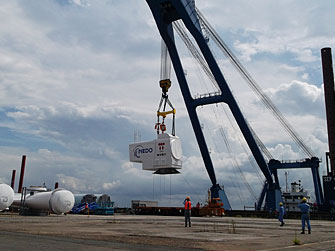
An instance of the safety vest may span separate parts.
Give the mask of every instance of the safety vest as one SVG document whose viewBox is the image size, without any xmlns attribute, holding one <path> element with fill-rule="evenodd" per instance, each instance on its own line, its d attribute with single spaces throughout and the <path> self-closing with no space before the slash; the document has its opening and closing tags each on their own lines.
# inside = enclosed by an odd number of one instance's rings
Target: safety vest
<svg viewBox="0 0 335 251">
<path fill-rule="evenodd" d="M 185 210 L 191 210 L 191 201 L 185 201 Z"/>
</svg>

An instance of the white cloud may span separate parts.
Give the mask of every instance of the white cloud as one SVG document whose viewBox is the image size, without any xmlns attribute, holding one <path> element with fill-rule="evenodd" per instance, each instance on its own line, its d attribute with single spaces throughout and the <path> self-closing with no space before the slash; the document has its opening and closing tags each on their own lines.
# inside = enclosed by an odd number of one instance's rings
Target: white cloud
<svg viewBox="0 0 335 251">
<path fill-rule="evenodd" d="M 75 192 L 73 193 L 77 193 L 80 191 L 87 191 L 87 185 L 81 180 L 75 177 L 67 176 L 63 174 L 58 174 L 57 177 L 59 181 L 60 185 L 60 186 L 68 188 L 69 190 Z"/>
<path fill-rule="evenodd" d="M 115 181 L 107 183 L 103 183 L 102 187 L 103 187 L 104 190 L 113 190 L 119 187 L 120 185 L 120 181 L 118 180 L 116 181 Z"/>
<path fill-rule="evenodd" d="M 299 159 L 299 155 L 293 151 L 292 147 L 289 145 L 277 144 L 274 148 L 270 148 L 269 151 L 271 152 L 275 159 L 282 160 L 291 160 L 289 159 L 297 160 Z"/>
<path fill-rule="evenodd" d="M 309 114 L 313 113 L 314 115 L 324 117 L 325 114 L 324 109 L 324 95 L 322 86 L 320 88 L 314 85 L 295 80 L 288 84 L 281 84 L 278 88 L 274 89 L 268 90 L 268 94 L 270 97 L 281 109 L 286 114 L 294 113 L 295 114 Z"/>
<path fill-rule="evenodd" d="M 296 54 L 296 58 L 302 62 L 316 62 L 319 57 L 319 52 L 322 47 L 329 46 L 329 41 L 335 40 L 330 23 L 325 20 L 334 20 L 331 9 L 335 4 L 331 1 L 321 1 L 323 2 L 308 1 L 303 4 L 290 0 L 277 2 L 273 1 L 259 1 L 256 3 L 252 2 L 238 1 L 226 3 L 220 12 L 216 11 L 217 7 L 217 3 L 205 4 L 202 12 L 207 16 L 209 20 L 215 23 L 214 27 L 225 33 L 228 28 L 234 35 L 235 42 L 231 42 L 241 54 L 244 59 L 249 60 L 254 56 L 258 54 L 270 53 L 275 55 L 291 53 Z M 225 38 L 230 42 L 231 38 Z"/>
</svg>

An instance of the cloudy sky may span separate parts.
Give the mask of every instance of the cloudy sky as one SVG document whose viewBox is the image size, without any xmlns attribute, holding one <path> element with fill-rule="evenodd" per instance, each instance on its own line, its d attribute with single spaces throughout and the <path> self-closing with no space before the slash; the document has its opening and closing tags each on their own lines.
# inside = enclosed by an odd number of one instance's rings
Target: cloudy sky
<svg viewBox="0 0 335 251">
<path fill-rule="evenodd" d="M 160 205 L 180 205 L 186 195 L 191 195 L 193 202 L 205 201 L 210 182 L 202 161 L 175 75 L 172 70 L 172 85 L 169 97 L 177 110 L 176 131 L 182 142 L 183 152 L 183 166 L 181 175 L 159 176 L 141 170 L 141 164 L 130 163 L 128 159 L 128 144 L 134 142 L 134 134 L 140 135 L 136 140 L 149 141 L 156 137 L 154 127 L 161 90 L 158 85 L 160 73 L 160 37 L 147 3 L 143 0 L 38 0 L 34 1 L 18 0 L 0 1 L 0 182 L 9 184 L 12 170 L 17 169 L 17 186 L 22 154 L 27 156 L 24 186 L 45 184 L 52 188 L 56 182 L 75 193 L 109 193 L 118 206 L 130 206 L 130 200 L 158 200 Z M 203 1 L 197 0 L 197 6 L 269 97 L 316 155 L 324 160 L 324 153 L 327 149 L 327 137 L 321 68 L 320 49 L 324 47 L 334 47 L 335 35 L 333 27 L 335 2 L 330 0 L 318 1 L 307 0 L 303 1 L 285 0 L 230 1 L 222 0 Z M 198 111 L 214 164 L 218 183 L 223 186 L 234 209 L 252 205 L 260 193 L 263 177 L 259 170 L 249 160 L 250 152 L 245 144 L 229 111 L 222 105 L 198 108 Z M 243 80 L 234 70 L 225 57 L 213 46 L 214 53 L 249 123 L 274 157 L 281 160 L 302 159 L 306 157 L 292 141 Z M 177 42 L 193 96 L 212 91 L 211 85 L 194 61 L 178 37 Z M 288 183 L 301 179 L 304 187 L 313 192 L 311 170 L 296 171 L 288 170 Z M 280 183 L 285 190 L 285 173 L 280 172 Z M 321 176 L 325 171 L 325 164 L 323 160 L 320 170 Z M 224 136 L 229 140 L 227 148 Z"/>
</svg>

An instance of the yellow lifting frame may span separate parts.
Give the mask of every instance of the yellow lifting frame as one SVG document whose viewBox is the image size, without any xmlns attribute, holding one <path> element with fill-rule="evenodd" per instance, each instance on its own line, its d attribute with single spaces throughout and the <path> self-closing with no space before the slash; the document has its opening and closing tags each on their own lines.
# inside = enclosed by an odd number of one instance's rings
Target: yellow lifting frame
<svg viewBox="0 0 335 251">
<path fill-rule="evenodd" d="M 172 110 L 163 112 L 157 111 L 157 116 L 162 116 L 164 118 L 169 114 L 176 114 L 176 109 L 174 109 Z"/>
</svg>

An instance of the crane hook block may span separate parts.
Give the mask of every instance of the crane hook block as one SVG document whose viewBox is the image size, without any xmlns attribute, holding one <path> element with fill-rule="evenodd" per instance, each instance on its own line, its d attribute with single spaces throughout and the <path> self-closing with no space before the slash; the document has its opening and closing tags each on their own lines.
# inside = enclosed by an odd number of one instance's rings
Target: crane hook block
<svg viewBox="0 0 335 251">
<path fill-rule="evenodd" d="M 158 83 L 160 83 L 160 87 L 162 88 L 163 93 L 167 93 L 169 88 L 171 87 L 171 83 L 170 79 L 166 79 L 162 80 Z"/>
<path fill-rule="evenodd" d="M 174 136 L 167 133 L 157 134 L 157 138 L 151 141 L 134 143 L 129 145 L 129 158 L 131 162 L 142 163 L 142 170 L 154 171 L 158 174 L 169 174 L 178 173 L 177 170 L 182 168 L 182 151 L 180 138 L 178 136 Z"/>
</svg>

